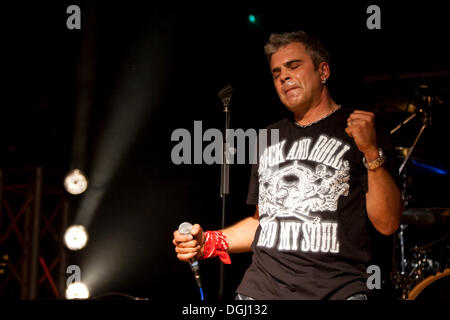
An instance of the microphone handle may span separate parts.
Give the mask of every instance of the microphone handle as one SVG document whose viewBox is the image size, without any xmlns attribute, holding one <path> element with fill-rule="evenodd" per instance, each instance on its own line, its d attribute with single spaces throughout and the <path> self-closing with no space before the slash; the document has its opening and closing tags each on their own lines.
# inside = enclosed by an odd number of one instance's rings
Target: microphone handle
<svg viewBox="0 0 450 320">
<path fill-rule="evenodd" d="M 200 289 L 202 288 L 201 279 L 200 277 L 199 264 L 198 260 L 194 258 L 191 258 L 189 262 L 192 271 L 197 284 Z M 188 223 L 189 222 L 185 222 L 181 224 L 180 225 L 178 229 L 181 234 L 185 235 L 190 234 L 190 232 L 192 228 L 192 224 Z"/>
<path fill-rule="evenodd" d="M 193 272 L 195 272 L 199 271 L 199 264 L 197 259 L 193 258 L 191 258 L 190 261 L 190 265 Z"/>
<path fill-rule="evenodd" d="M 202 288 L 201 280 L 200 276 L 199 267 L 199 263 L 197 259 L 193 258 L 191 260 L 190 258 L 190 263 L 191 269 L 194 275 L 194 277 L 199 288 Z"/>
</svg>

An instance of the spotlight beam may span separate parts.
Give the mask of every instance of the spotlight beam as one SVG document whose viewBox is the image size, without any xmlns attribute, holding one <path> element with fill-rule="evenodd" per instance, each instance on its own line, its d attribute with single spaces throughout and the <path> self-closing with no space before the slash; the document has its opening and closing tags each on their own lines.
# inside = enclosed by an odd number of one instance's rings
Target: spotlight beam
<svg viewBox="0 0 450 320">
<path fill-rule="evenodd" d="M 84 225 L 88 228 L 96 211 L 100 204 L 109 185 L 122 161 L 152 112 L 154 106 L 158 105 L 163 85 L 166 81 L 167 72 L 171 49 L 167 43 L 167 29 L 160 32 L 152 31 L 160 29 L 161 18 L 151 20 L 151 25 L 138 36 L 138 41 L 130 48 L 132 53 L 124 64 L 122 72 L 123 76 L 110 100 L 112 102 L 110 110 L 106 116 L 104 130 L 100 136 L 94 157 L 90 175 L 90 187 L 85 193 L 75 217 L 75 223 Z"/>
<path fill-rule="evenodd" d="M 138 135 L 150 117 L 153 109 L 161 104 L 161 95 L 166 84 L 170 64 L 173 59 L 172 54 L 176 51 L 173 47 L 172 37 L 176 27 L 176 17 L 172 11 L 162 12 L 155 10 L 150 17 L 146 16 L 147 23 L 137 36 L 137 40 L 129 50 L 130 56 L 124 63 L 120 78 L 115 89 L 109 99 L 109 110 L 104 119 L 103 132 L 100 133 L 95 152 L 92 156 L 92 163 L 89 167 L 89 187 L 82 197 L 75 215 L 74 223 L 84 225 L 89 231 L 93 220 L 117 171 Z M 113 278 L 120 277 L 124 270 L 131 272 L 130 268 L 123 256 L 124 244 L 120 232 L 116 233 L 112 232 L 104 235 L 97 235 L 95 243 L 91 243 L 90 249 L 94 251 L 86 251 L 82 263 L 84 272 L 83 280 L 93 292 L 98 291 Z M 116 224 L 115 228 L 120 231 L 121 226 Z M 152 147 L 149 141 L 148 148 Z"/>
</svg>

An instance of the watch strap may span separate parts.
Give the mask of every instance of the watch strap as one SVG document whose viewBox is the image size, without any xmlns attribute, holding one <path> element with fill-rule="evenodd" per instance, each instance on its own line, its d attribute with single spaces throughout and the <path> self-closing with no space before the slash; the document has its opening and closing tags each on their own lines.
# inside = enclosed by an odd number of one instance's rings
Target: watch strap
<svg viewBox="0 0 450 320">
<path fill-rule="evenodd" d="M 369 162 L 368 163 L 365 157 L 363 157 L 363 163 L 368 170 L 374 170 L 380 167 L 384 164 L 386 160 L 386 156 L 384 154 L 382 149 L 380 148 L 378 149 L 378 153 L 379 157 L 374 160 Z"/>
</svg>

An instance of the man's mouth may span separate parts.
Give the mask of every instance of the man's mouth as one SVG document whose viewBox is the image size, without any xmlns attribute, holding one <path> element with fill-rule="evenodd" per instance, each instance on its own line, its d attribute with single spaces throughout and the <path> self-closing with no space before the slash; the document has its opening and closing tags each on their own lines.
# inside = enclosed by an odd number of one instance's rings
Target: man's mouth
<svg viewBox="0 0 450 320">
<path fill-rule="evenodd" d="M 290 92 L 296 89 L 299 89 L 299 87 L 295 86 L 293 87 L 291 87 L 285 90 L 285 93 L 286 95 Z"/>
</svg>

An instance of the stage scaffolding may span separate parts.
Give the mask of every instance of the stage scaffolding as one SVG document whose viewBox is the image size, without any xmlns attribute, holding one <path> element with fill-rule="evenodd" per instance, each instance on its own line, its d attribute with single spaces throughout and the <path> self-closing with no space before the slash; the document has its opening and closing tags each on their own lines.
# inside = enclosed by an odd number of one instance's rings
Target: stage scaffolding
<svg viewBox="0 0 450 320">
<path fill-rule="evenodd" d="M 62 185 L 63 174 L 59 172 L 46 172 L 45 167 L 33 167 L 0 169 L 0 298 L 22 299 L 26 300 L 45 299 L 60 299 L 64 298 L 66 276 L 67 254 L 63 241 L 63 235 L 68 225 L 69 213 L 69 207 L 68 196 Z"/>
</svg>

